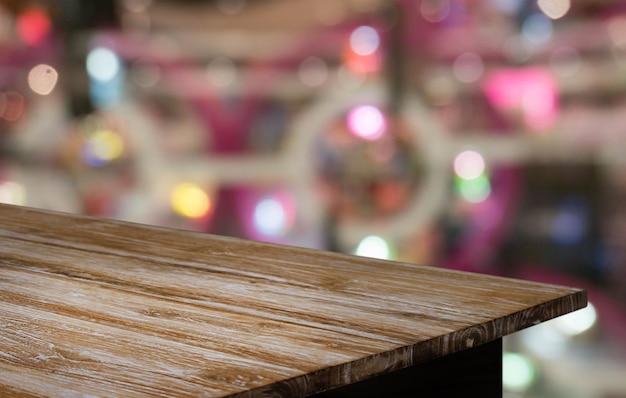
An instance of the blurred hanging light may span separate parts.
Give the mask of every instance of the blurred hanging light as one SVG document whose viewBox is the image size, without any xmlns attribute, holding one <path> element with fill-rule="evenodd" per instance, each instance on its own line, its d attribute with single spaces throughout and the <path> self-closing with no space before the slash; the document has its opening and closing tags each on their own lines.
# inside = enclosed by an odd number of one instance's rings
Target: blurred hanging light
<svg viewBox="0 0 626 398">
<path fill-rule="evenodd" d="M 535 365 L 527 356 L 520 353 L 504 352 L 502 360 L 502 381 L 504 389 L 515 392 L 523 392 L 533 385 L 537 377 L 537 370 Z"/>
<path fill-rule="evenodd" d="M 194 219 L 201 218 L 207 215 L 211 208 L 211 201 L 208 194 L 196 184 L 188 182 L 184 182 L 175 186 L 172 191 L 170 199 L 170 204 L 175 212 L 184 217 Z"/>
<path fill-rule="evenodd" d="M 457 175 L 461 178 L 467 180 L 475 179 L 481 176 L 485 170 L 485 161 L 481 154 L 475 151 L 469 150 L 457 155 L 454 160 L 454 169 Z"/>
<path fill-rule="evenodd" d="M 347 114 L 347 124 L 351 132 L 358 137 L 368 140 L 377 140 L 385 133 L 386 127 L 386 121 L 384 115 L 377 107 L 369 105 L 362 105 L 354 108 Z"/>
<path fill-rule="evenodd" d="M 552 19 L 558 19 L 564 16 L 569 10 L 571 6 L 570 0 L 537 0 L 537 4 L 540 10 L 547 16 Z"/>
<path fill-rule="evenodd" d="M 30 69 L 28 76 L 28 83 L 31 90 L 40 95 L 46 95 L 50 94 L 56 85 L 58 78 L 58 73 L 52 66 L 44 64 L 40 64 Z"/>
<path fill-rule="evenodd" d="M 386 240 L 378 236 L 373 236 L 373 235 L 365 238 L 359 243 L 355 251 L 356 255 L 364 257 L 368 257 L 382 259 L 391 259 L 391 251 L 389 245 Z"/>
</svg>

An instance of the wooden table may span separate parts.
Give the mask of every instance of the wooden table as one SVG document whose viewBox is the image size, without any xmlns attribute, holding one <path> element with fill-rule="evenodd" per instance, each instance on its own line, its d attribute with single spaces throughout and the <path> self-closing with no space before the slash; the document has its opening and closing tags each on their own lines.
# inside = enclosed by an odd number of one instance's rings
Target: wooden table
<svg viewBox="0 0 626 398">
<path fill-rule="evenodd" d="M 0 396 L 101 397 L 220 397 L 377 396 L 458 396 L 459 391 L 469 396 L 501 396 L 501 338 L 505 335 L 586 306 L 586 294 L 583 290 L 298 248 L 279 246 L 204 234 L 0 205 Z"/>
</svg>

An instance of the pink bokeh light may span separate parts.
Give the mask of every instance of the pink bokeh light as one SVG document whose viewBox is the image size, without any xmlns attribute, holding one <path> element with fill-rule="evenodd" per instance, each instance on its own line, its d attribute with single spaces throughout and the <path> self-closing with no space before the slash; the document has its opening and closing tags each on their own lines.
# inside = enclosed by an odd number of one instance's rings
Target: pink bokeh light
<svg viewBox="0 0 626 398">
<path fill-rule="evenodd" d="M 532 129 L 539 131 L 544 131 L 552 127 L 558 112 L 558 88 L 554 77 L 548 69 L 540 67 L 519 69 L 501 69 L 491 73 L 485 80 L 483 89 L 490 103 L 496 108 L 502 111 L 521 111 L 525 124 Z"/>
<path fill-rule="evenodd" d="M 375 140 L 380 138 L 385 133 L 387 124 L 384 115 L 377 107 L 370 105 L 362 105 L 354 108 L 347 114 L 347 123 L 351 132 L 358 137 L 368 140 Z"/>
</svg>

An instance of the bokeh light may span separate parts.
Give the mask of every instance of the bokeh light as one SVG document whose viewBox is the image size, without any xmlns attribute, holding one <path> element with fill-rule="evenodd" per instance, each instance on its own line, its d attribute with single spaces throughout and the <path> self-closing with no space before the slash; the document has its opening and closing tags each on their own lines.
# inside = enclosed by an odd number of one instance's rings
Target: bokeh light
<svg viewBox="0 0 626 398">
<path fill-rule="evenodd" d="M 550 227 L 550 234 L 553 240 L 559 245 L 568 246 L 574 245 L 582 241 L 587 233 L 588 221 L 587 209 L 585 205 L 581 203 L 564 203 L 557 211 L 552 220 Z"/>
<path fill-rule="evenodd" d="M 350 35 L 350 46 L 353 52 L 362 56 L 372 55 L 380 48 L 380 38 L 378 32 L 373 27 L 364 25 L 356 28 Z"/>
<path fill-rule="evenodd" d="M 525 2 L 525 0 L 489 0 L 488 3 L 495 8 L 504 13 L 511 15 L 518 13 Z"/>
<path fill-rule="evenodd" d="M 119 58 L 112 50 L 102 47 L 97 47 L 90 51 L 87 56 L 86 63 L 87 71 L 90 77 L 96 81 L 105 82 L 111 81 L 117 76 L 120 71 L 121 65 Z"/>
<path fill-rule="evenodd" d="M 25 187 L 21 184 L 13 181 L 4 181 L 0 183 L 0 203 L 16 205 L 26 205 L 26 191 Z"/>
<path fill-rule="evenodd" d="M 280 199 L 275 196 L 267 196 L 262 198 L 261 198 L 255 206 L 253 214 L 253 221 L 255 229 L 262 234 L 269 236 L 281 236 L 286 233 L 290 225 L 290 219 L 288 210 Z"/>
<path fill-rule="evenodd" d="M 52 24 L 47 14 L 42 10 L 36 8 L 32 8 L 26 10 L 19 15 L 16 20 L 16 31 L 21 40 L 28 45 L 34 46 L 42 44 L 43 42 L 48 36 L 52 28 Z"/>
<path fill-rule="evenodd" d="M 536 13 L 529 16 L 524 22 L 522 26 L 522 34 L 525 39 L 532 43 L 537 45 L 545 43 L 552 37 L 553 31 L 553 26 L 551 20 L 542 13 Z"/>
<path fill-rule="evenodd" d="M 312 56 L 304 59 L 300 64 L 298 70 L 299 79 L 304 84 L 310 87 L 316 87 L 322 85 L 326 80 L 328 76 L 328 68 L 325 61 L 318 57 Z"/>
<path fill-rule="evenodd" d="M 504 111 L 521 111 L 524 120 L 527 125 L 536 131 L 545 131 L 552 126 L 556 118 L 558 110 L 558 88 L 555 79 L 550 70 L 540 67 L 528 67 L 530 68 L 501 69 L 492 73 L 485 80 L 483 88 L 489 101 L 493 104 L 495 108 Z"/>
<path fill-rule="evenodd" d="M 381 137 L 385 133 L 386 127 L 386 121 L 384 115 L 377 107 L 369 105 L 362 105 L 354 108 L 347 114 L 347 124 L 351 132 L 358 137 L 368 140 L 375 140 Z"/>
<path fill-rule="evenodd" d="M 567 336 L 575 336 L 583 333 L 592 328 L 595 324 L 597 320 L 597 313 L 595 308 L 591 302 L 588 302 L 587 307 L 570 313 L 555 319 L 550 322 L 558 331 Z"/>
<path fill-rule="evenodd" d="M 478 80 L 483 74 L 485 67 L 482 59 L 477 53 L 467 52 L 457 57 L 453 64 L 453 73 L 458 80 L 465 83 L 470 83 Z"/>
<path fill-rule="evenodd" d="M 503 354 L 502 367 L 502 377 L 503 387 L 507 390 L 515 392 L 523 392 L 533 385 L 537 377 L 537 369 L 533 362 L 525 355 L 520 353 L 504 352 Z"/>
<path fill-rule="evenodd" d="M 121 136 L 117 133 L 111 130 L 105 129 L 101 129 L 89 135 L 84 144 L 82 153 L 84 162 L 90 166 L 99 167 L 103 166 L 119 158 L 124 153 L 124 142 Z"/>
<path fill-rule="evenodd" d="M 31 90 L 36 93 L 42 95 L 47 95 L 51 93 L 55 87 L 58 80 L 58 72 L 52 66 L 44 64 L 40 64 L 30 69 L 28 76 L 28 83 Z"/>
<path fill-rule="evenodd" d="M 485 201 L 491 193 L 491 184 L 488 177 L 484 174 L 483 174 L 478 177 L 470 180 L 461 178 L 455 179 L 457 193 L 467 202 L 476 204 Z"/>
<path fill-rule="evenodd" d="M 541 358 L 551 359 L 558 358 L 565 354 L 569 346 L 569 339 L 550 325 L 553 320 L 547 322 L 539 324 L 520 332 L 521 341 L 526 349 L 535 355 Z"/>
<path fill-rule="evenodd" d="M 170 201 L 172 209 L 178 214 L 184 217 L 194 219 L 201 218 L 207 215 L 211 209 L 211 201 L 209 196 L 199 185 L 189 182 L 182 182 L 175 186 L 171 193 Z"/>
<path fill-rule="evenodd" d="M 569 10 L 571 6 L 570 0 L 537 0 L 537 4 L 540 10 L 547 16 L 552 19 L 558 19 L 564 16 Z"/>
<path fill-rule="evenodd" d="M 485 170 L 485 161 L 482 155 L 475 151 L 467 150 L 457 155 L 454 160 L 454 171 L 459 177 L 467 180 L 471 180 L 477 178 L 483 174 Z"/>
<path fill-rule="evenodd" d="M 356 255 L 364 257 L 368 257 L 380 259 L 391 259 L 391 250 L 389 245 L 386 240 L 381 237 L 372 235 L 365 238 L 359 243 L 355 251 Z"/>
<path fill-rule="evenodd" d="M 375 72 L 380 69 L 382 62 L 382 58 L 380 50 L 380 37 L 376 29 L 370 26 L 362 25 L 353 30 L 349 37 L 348 43 L 344 49 L 343 59 L 346 66 L 351 72 L 359 74 L 367 74 Z"/>
</svg>

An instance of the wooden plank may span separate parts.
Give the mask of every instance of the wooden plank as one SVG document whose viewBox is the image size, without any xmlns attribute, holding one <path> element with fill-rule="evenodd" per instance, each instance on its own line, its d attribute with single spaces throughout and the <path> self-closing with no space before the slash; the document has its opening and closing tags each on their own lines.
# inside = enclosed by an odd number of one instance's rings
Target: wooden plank
<svg viewBox="0 0 626 398">
<path fill-rule="evenodd" d="M 441 357 L 499 339 L 505 335 L 586 306 L 586 291 L 577 289 L 277 245 L 24 208 L 0 204 L 0 393 L 42 396 L 92 395 L 97 396 L 216 396 L 302 396 L 314 394 Z"/>
</svg>

